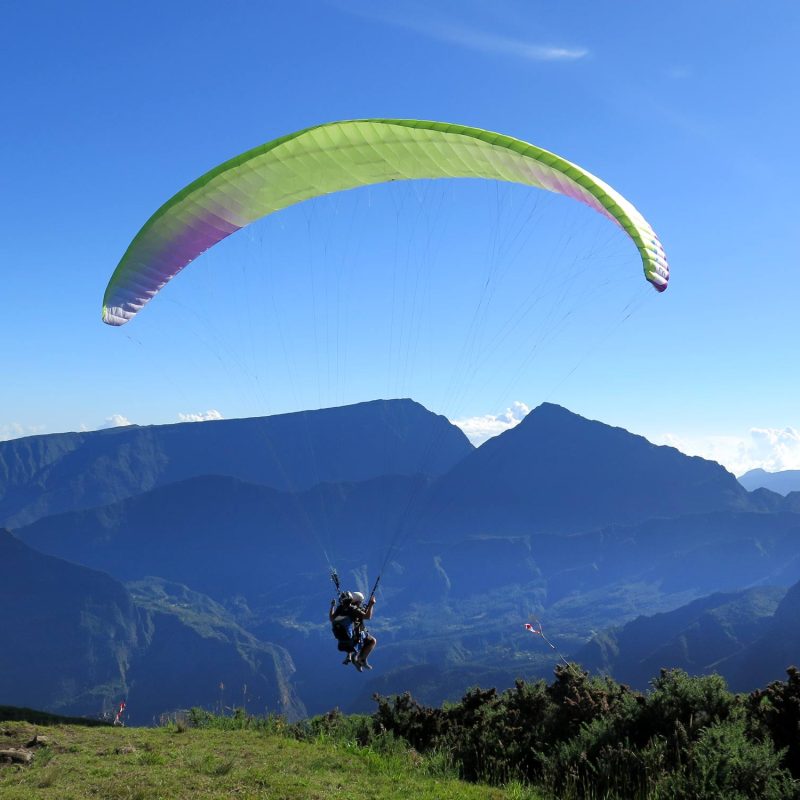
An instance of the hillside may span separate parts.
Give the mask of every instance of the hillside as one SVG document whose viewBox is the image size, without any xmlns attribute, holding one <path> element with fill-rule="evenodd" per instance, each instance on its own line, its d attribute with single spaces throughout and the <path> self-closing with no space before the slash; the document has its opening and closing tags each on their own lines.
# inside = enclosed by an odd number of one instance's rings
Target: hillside
<svg viewBox="0 0 800 800">
<path fill-rule="evenodd" d="M 380 550 L 383 540 L 392 533 L 391 523 L 425 487 L 424 479 L 399 476 L 380 477 L 361 483 L 321 484 L 303 492 L 289 493 L 223 476 L 201 476 L 154 489 L 107 506 L 51 516 L 16 531 L 22 540 L 41 551 L 111 573 L 120 580 L 135 580 L 154 575 L 184 584 L 222 600 L 236 593 L 252 597 L 307 570 L 326 575 L 325 554 L 344 562 L 363 556 L 365 533 L 375 541 L 367 555 Z"/>
<path fill-rule="evenodd" d="M 734 666 L 750 648 L 770 630 L 775 614 L 787 592 L 783 588 L 766 587 L 702 598 L 676 610 L 647 617 L 640 617 L 619 629 L 613 629 L 599 634 L 574 655 L 574 660 L 590 671 L 612 675 L 616 680 L 640 690 L 646 690 L 650 681 L 661 669 L 680 668 L 691 674 L 705 674 L 714 670 L 730 680 L 734 675 Z M 789 647 L 786 651 L 778 669 L 763 670 L 759 677 L 750 669 L 746 681 L 731 681 L 740 691 L 751 691 L 760 685 L 759 678 L 769 671 L 768 680 L 773 680 L 800 655 L 800 649 Z"/>
<path fill-rule="evenodd" d="M 264 417 L 142 427 L 134 426 L 82 433 L 70 433 L 28 437 L 0 443 L 0 525 L 14 528 L 52 514 L 109 504 L 166 484 L 204 475 L 224 475 L 286 491 L 300 491 L 323 482 L 363 481 L 382 475 L 440 475 L 474 449 L 463 433 L 443 417 L 433 414 L 411 400 L 379 400 L 348 406 Z"/>
<path fill-rule="evenodd" d="M 557 666 L 552 682 L 517 680 L 507 691 L 475 686 L 442 707 L 428 706 L 409 694 L 374 697 L 378 707 L 369 715 L 347 716 L 336 710 L 291 724 L 281 717 L 250 715 L 243 709 L 221 715 L 195 708 L 163 720 L 160 727 L 145 729 L 74 726 L 33 713 L 39 726 L 16 721 L 0 725 L 0 797 L 212 798 L 232 797 L 261 798 L 439 798 L 615 800 L 654 798 L 747 798 L 751 800 L 790 800 L 800 786 L 800 754 L 796 734 L 800 708 L 800 672 L 790 668 L 785 681 L 777 681 L 746 696 L 733 695 L 719 676 L 691 677 L 681 670 L 665 670 L 653 678 L 649 692 L 641 694 L 608 678 L 592 677 L 572 663 Z M 22 709 L 11 709 L 11 719 L 23 719 Z M 18 765 L 3 767 L 9 759 Z"/>
<path fill-rule="evenodd" d="M 44 728 L 22 723 L 0 723 L 0 747 L 22 746 L 37 734 L 46 738 L 47 746 L 35 749 L 32 763 L 22 768 L 0 763 L 0 796 L 7 800 L 79 800 L 91 796 L 114 800 L 134 798 L 191 798 L 195 800 L 227 800 L 232 797 L 292 800 L 370 798 L 432 800 L 537 800 L 538 795 L 517 789 L 509 791 L 483 785 L 468 784 L 452 778 L 439 762 L 415 756 L 401 748 L 384 753 L 339 741 L 306 742 L 259 730 L 184 729 L 173 726 L 155 729 L 91 728 L 62 725 Z"/>
<path fill-rule="evenodd" d="M 49 711 L 80 715 L 91 709 L 97 714 L 108 709 L 127 691 L 128 665 L 133 654 L 141 644 L 141 625 L 138 611 L 128 592 L 110 576 L 39 553 L 29 548 L 7 531 L 0 528 L 0 609 L 2 613 L 2 645 L 0 649 L 0 703 L 43 708 Z"/>
<path fill-rule="evenodd" d="M 444 513 L 449 513 L 447 527 L 425 519 L 421 524 L 426 535 L 435 536 L 503 532 L 572 533 L 611 524 L 632 524 L 649 518 L 716 511 L 763 511 L 780 509 L 781 497 L 768 493 L 749 494 L 728 471 L 715 462 L 685 455 L 674 448 L 654 445 L 641 436 L 580 416 L 554 404 L 544 403 L 533 410 L 518 426 L 490 440 L 462 460 L 436 482 L 428 500 L 428 516 L 436 520 Z"/>
<path fill-rule="evenodd" d="M 789 664 L 800 665 L 800 583 L 793 586 L 786 592 L 771 618 L 765 621 L 759 629 L 758 634 L 747 647 L 715 664 L 715 669 L 727 676 L 733 689 L 743 691 L 752 686 L 762 684 L 774 679 L 777 664 Z"/>
<path fill-rule="evenodd" d="M 246 696 L 254 707 L 282 712 L 292 719 L 306 714 L 292 683 L 294 668 L 290 655 L 282 648 L 259 639 L 239 627 L 225 609 L 197 593 L 153 578 L 132 586 L 130 591 L 109 575 L 42 554 L 26 546 L 7 531 L 0 529 L 0 606 L 3 616 L 3 642 L 0 651 L 0 703 L 40 708 L 65 714 L 99 716 L 127 698 L 132 723 L 152 724 L 162 712 L 192 705 L 213 705 L 219 698 L 219 682 L 233 686 L 241 703 L 242 685 L 248 685 Z"/>
</svg>

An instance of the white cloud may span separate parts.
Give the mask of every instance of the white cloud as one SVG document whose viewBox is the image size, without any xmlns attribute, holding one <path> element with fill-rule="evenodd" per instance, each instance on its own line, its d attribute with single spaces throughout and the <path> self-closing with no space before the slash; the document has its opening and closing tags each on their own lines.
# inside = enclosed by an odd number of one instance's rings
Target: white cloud
<svg viewBox="0 0 800 800">
<path fill-rule="evenodd" d="M 218 420 L 224 419 L 222 415 L 219 411 L 212 409 L 205 412 L 191 413 L 179 413 L 178 417 L 181 422 L 196 422 Z"/>
<path fill-rule="evenodd" d="M 385 7 L 378 10 L 372 5 L 368 8 L 354 6 L 349 4 L 336 4 L 344 11 L 416 32 L 435 39 L 482 52 L 508 56 L 530 61 L 572 61 L 580 59 L 588 55 L 588 48 L 560 46 L 549 44 L 533 43 L 525 39 L 496 34 L 454 23 L 441 17 L 433 17 L 430 7 L 422 4 L 409 6 L 406 14 L 401 15 L 395 11 L 387 11 Z"/>
<path fill-rule="evenodd" d="M 740 475 L 754 468 L 760 468 L 770 472 L 792 469 L 800 469 L 800 431 L 791 427 L 781 429 L 753 427 L 744 436 L 729 435 L 685 436 L 668 433 L 652 438 L 655 443 L 670 445 L 689 455 L 698 455 L 718 462 L 736 475 Z"/>
<path fill-rule="evenodd" d="M 769 471 L 800 468 L 800 432 L 794 428 L 788 427 L 781 429 L 774 429 L 752 428 L 750 432 L 750 446 L 747 453 L 759 463 L 753 464 Z"/>
<path fill-rule="evenodd" d="M 416 28 L 421 32 L 442 40 L 479 51 L 515 57 L 532 61 L 571 61 L 580 59 L 589 54 L 586 48 L 567 47 L 536 44 L 520 39 L 449 25 L 441 25 L 428 29 Z"/>
<path fill-rule="evenodd" d="M 25 425 L 14 422 L 12 423 L 0 424 L 0 441 L 6 441 L 23 437 L 41 434 L 45 432 L 45 425 Z"/>
<path fill-rule="evenodd" d="M 498 415 L 486 415 L 450 421 L 461 429 L 474 445 L 478 446 L 490 438 L 514 427 L 529 413 L 530 409 L 526 404 L 516 400 L 506 411 Z"/>
<path fill-rule="evenodd" d="M 113 414 L 104 421 L 98 428 L 98 430 L 108 429 L 118 427 L 129 426 L 134 424 L 124 416 L 119 414 Z"/>
</svg>

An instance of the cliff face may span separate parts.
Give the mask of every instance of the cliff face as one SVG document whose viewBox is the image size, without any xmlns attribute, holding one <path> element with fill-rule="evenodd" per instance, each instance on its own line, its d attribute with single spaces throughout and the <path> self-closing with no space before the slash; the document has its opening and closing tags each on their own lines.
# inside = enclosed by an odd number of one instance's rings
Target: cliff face
<svg viewBox="0 0 800 800">
<path fill-rule="evenodd" d="M 122 585 L 107 575 L 39 553 L 29 548 L 7 531 L 0 529 L 0 607 L 3 618 L 3 643 L 0 649 L 0 697 L 3 703 L 39 708 L 69 714 L 97 713 L 111 708 L 115 698 L 125 697 L 130 660 L 141 643 L 140 617 L 131 597 Z"/>
<path fill-rule="evenodd" d="M 0 528 L 0 607 L 3 618 L 3 641 L 0 650 L 0 703 L 92 718 L 114 709 L 121 699 L 128 699 L 128 719 L 135 724 L 152 724 L 159 714 L 182 704 L 212 707 L 219 697 L 219 682 L 236 688 L 239 705 L 242 686 L 249 685 L 250 701 L 293 718 L 306 713 L 291 683 L 294 667 L 288 652 L 242 631 L 221 607 L 182 587 L 164 587 L 154 582 L 136 587 L 136 596 L 108 575 L 37 552 L 26 546 L 7 531 Z"/>
</svg>

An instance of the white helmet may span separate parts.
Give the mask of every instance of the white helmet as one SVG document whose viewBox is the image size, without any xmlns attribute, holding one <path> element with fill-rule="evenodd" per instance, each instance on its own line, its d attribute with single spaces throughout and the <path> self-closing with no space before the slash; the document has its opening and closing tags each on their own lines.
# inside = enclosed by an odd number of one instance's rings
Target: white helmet
<svg viewBox="0 0 800 800">
<path fill-rule="evenodd" d="M 363 593 L 357 591 L 351 593 L 352 601 L 359 604 L 364 603 L 365 597 Z"/>
</svg>

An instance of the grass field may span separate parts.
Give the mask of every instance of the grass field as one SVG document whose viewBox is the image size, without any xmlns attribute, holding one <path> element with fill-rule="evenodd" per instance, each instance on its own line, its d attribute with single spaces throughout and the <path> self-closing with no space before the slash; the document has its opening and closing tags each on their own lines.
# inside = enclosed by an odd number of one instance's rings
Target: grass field
<svg viewBox="0 0 800 800">
<path fill-rule="evenodd" d="M 47 738 L 47 745 L 36 749 L 31 765 L 0 764 L 0 799 L 77 800 L 84 798 L 131 800 L 238 798 L 267 798 L 274 800 L 368 800 L 375 797 L 397 800 L 532 800 L 539 797 L 516 784 L 502 789 L 467 784 L 453 778 L 449 769 L 436 759 L 424 758 L 400 746 L 381 751 L 322 736 L 306 743 L 278 733 L 253 730 L 220 730 L 172 725 L 161 728 L 95 728 L 68 725 L 36 726 L 21 722 L 0 722 L 0 749 L 24 746 L 36 733 Z"/>
</svg>

